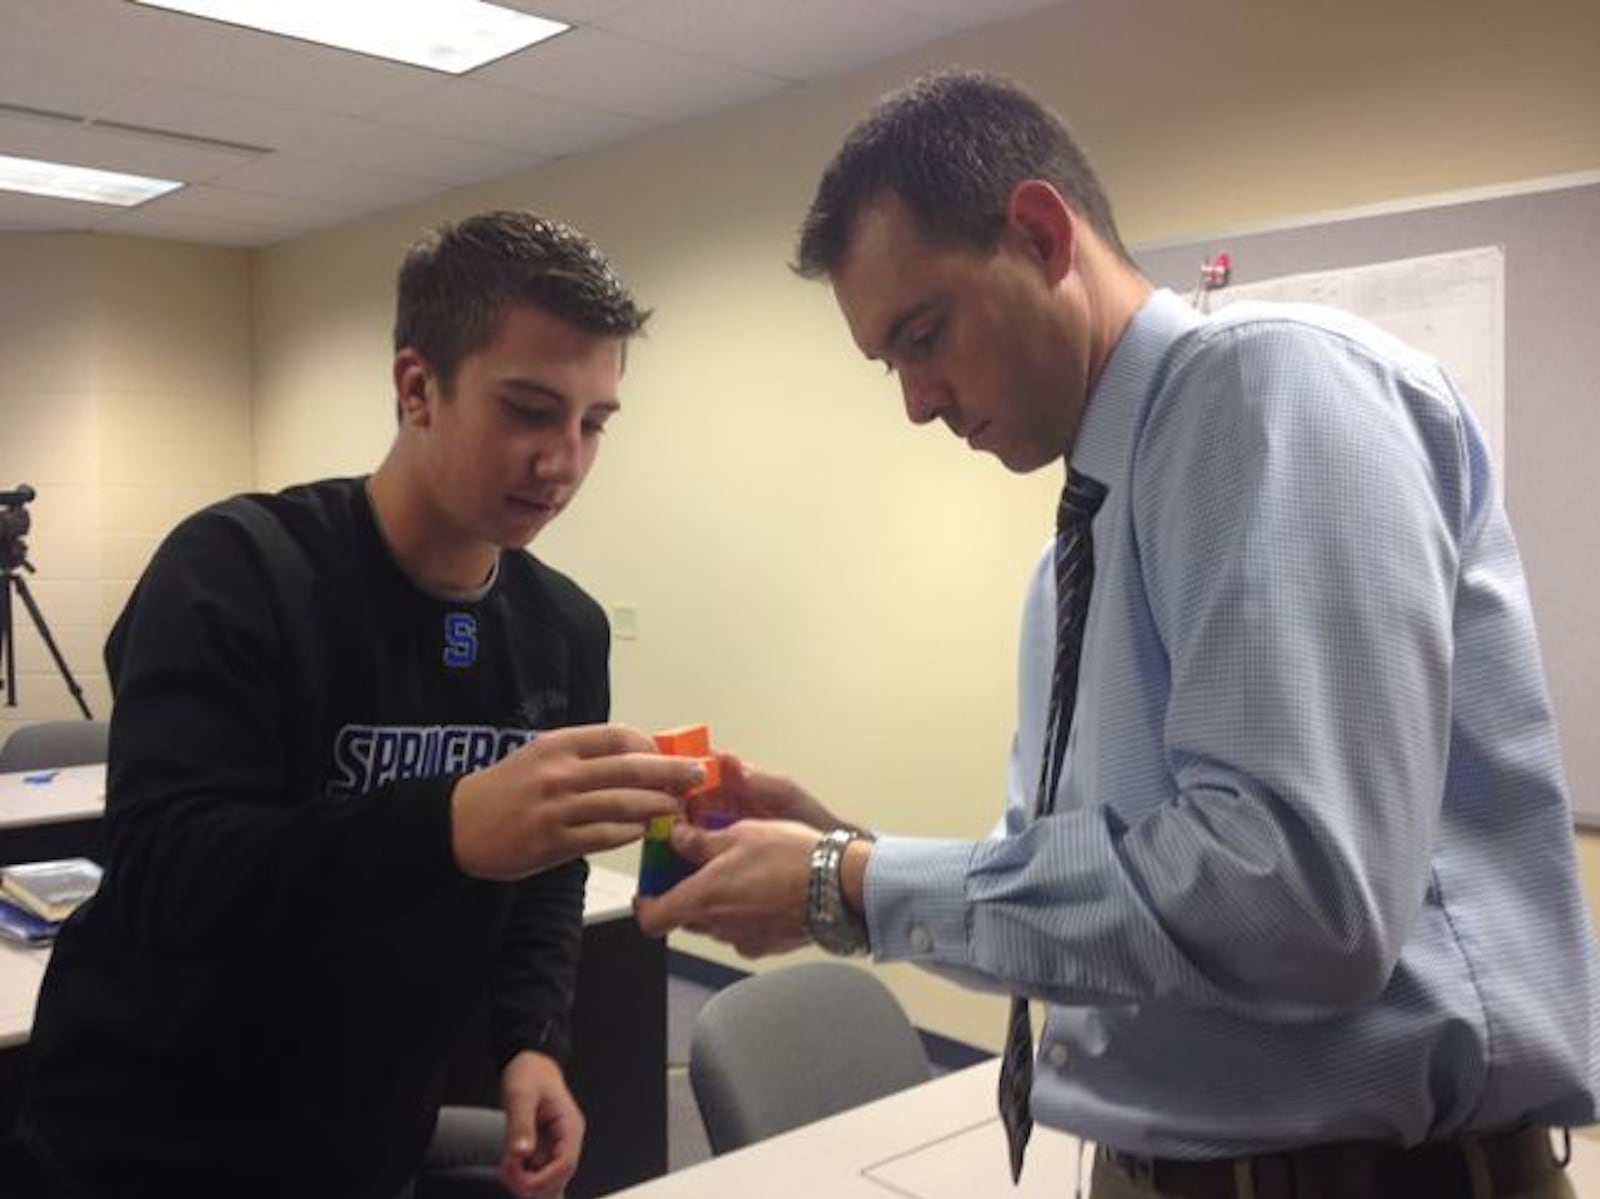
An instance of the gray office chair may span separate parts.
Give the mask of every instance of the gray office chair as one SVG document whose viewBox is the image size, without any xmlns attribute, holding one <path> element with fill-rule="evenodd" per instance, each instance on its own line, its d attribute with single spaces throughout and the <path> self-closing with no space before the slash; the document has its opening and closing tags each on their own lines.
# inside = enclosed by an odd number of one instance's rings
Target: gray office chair
<svg viewBox="0 0 1600 1199">
<path fill-rule="evenodd" d="M 0 772 L 37 770 L 107 762 L 108 721 L 52 720 L 23 725 L 16 728 L 0 747 Z"/>
<path fill-rule="evenodd" d="M 931 1072 L 921 1041 L 905 1012 L 884 983 L 866 969 L 837 962 L 815 962 L 776 969 L 745 978 L 721 990 L 704 1004 L 694 1023 L 689 1060 L 690 1081 L 713 1152 L 723 1153 L 929 1080 Z"/>
<path fill-rule="evenodd" d="M 505 1116 L 499 1109 L 447 1105 L 441 1108 L 438 1127 L 418 1175 L 411 1199 L 504 1199 L 507 1193 L 498 1181 L 498 1163 L 504 1146 Z"/>
</svg>

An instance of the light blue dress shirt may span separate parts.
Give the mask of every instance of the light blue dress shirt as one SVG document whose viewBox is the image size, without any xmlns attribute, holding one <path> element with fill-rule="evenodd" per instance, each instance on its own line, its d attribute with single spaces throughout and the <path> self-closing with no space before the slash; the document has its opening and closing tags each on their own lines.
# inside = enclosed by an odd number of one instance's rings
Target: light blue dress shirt
<svg viewBox="0 0 1600 1199">
<path fill-rule="evenodd" d="M 1559 750 L 1522 570 L 1478 427 L 1436 363 L 1351 316 L 1308 306 L 1238 304 L 1212 318 L 1159 291 L 1136 313 L 1092 394 L 1071 461 L 1110 489 L 1094 525 L 1096 567 L 1073 727 L 1055 815 L 1031 821 L 1053 656 L 1054 597 L 1048 548 L 1030 584 L 1021 639 L 1018 718 L 1003 825 L 985 842 L 882 837 L 871 856 L 864 897 L 875 956 L 921 963 L 973 986 L 1050 1001 L 1032 1104 L 1037 1118 L 1129 1153 L 1215 1158 L 1353 1138 L 1409 1143 L 1523 1119 L 1555 1125 L 1593 1122 L 1600 1092 L 1600 959 L 1579 884 Z"/>
</svg>

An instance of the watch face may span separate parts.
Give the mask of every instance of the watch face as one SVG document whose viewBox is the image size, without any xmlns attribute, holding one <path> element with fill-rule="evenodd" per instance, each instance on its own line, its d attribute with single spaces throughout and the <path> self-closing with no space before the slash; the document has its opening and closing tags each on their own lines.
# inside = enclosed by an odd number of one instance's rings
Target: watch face
<svg viewBox="0 0 1600 1199">
<path fill-rule="evenodd" d="M 841 922 L 834 922 L 819 927 L 815 930 L 814 937 L 821 948 L 828 952 L 838 955 L 846 955 L 857 951 L 861 946 L 861 942 L 852 934 L 853 930 Z"/>
</svg>

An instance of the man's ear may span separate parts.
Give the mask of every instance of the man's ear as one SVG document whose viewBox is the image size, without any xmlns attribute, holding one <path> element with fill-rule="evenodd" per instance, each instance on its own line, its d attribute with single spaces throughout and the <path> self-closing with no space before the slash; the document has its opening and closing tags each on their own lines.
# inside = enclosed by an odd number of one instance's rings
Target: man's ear
<svg viewBox="0 0 1600 1199">
<path fill-rule="evenodd" d="M 396 352 L 393 365 L 397 418 L 400 425 L 412 424 L 426 427 L 431 420 L 431 411 L 428 401 L 430 387 L 434 378 L 433 373 L 426 359 L 415 350 L 408 347 Z"/>
<path fill-rule="evenodd" d="M 1052 286 L 1066 276 L 1073 268 L 1078 250 L 1079 217 L 1054 186 L 1044 180 L 1030 179 L 1018 184 L 1010 196 L 1007 207 L 1007 235 L 1045 271 L 1047 280 Z"/>
</svg>

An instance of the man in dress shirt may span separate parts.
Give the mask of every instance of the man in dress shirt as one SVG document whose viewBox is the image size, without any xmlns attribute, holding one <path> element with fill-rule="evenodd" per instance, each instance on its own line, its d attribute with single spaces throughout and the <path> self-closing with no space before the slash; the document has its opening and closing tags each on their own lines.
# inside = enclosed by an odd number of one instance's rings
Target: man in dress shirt
<svg viewBox="0 0 1600 1199">
<path fill-rule="evenodd" d="M 722 831 L 679 829 L 674 842 L 701 870 L 638 913 L 647 932 L 689 925 L 758 955 L 807 943 L 920 963 L 973 987 L 1048 1002 L 1031 1101 L 1035 1118 L 1097 1142 L 1094 1195 L 1570 1196 L 1546 1129 L 1594 1121 L 1600 1085 L 1600 962 L 1579 884 L 1557 740 L 1520 562 L 1474 417 L 1436 362 L 1348 315 L 1304 306 L 1241 305 L 1208 319 L 1146 281 L 1123 246 L 1095 175 L 1059 121 L 1005 80 L 952 71 L 887 96 L 851 133 L 823 177 L 799 239 L 799 272 L 829 282 L 858 347 L 896 373 L 913 423 L 935 422 L 1019 474 L 1063 462 L 1107 492 L 1092 525 L 1095 567 L 1070 737 L 1051 814 L 1034 818 L 1056 637 L 1052 552 L 1042 558 L 1023 609 L 1019 713 L 1002 828 L 981 842 L 865 835 L 794 782 L 730 759 L 724 782 L 751 818 Z"/>
</svg>

